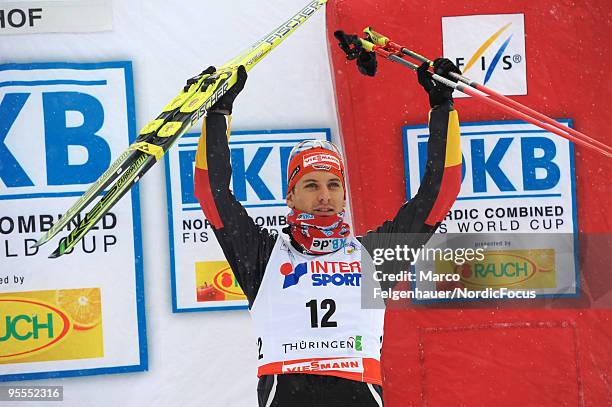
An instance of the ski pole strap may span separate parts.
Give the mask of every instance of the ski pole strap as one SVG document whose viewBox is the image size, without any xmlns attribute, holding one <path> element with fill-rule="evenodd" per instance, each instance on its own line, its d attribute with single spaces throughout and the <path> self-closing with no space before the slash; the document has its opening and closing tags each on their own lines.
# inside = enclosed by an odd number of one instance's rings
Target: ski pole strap
<svg viewBox="0 0 612 407">
<path fill-rule="evenodd" d="M 339 42 L 340 48 L 344 51 L 347 56 L 347 60 L 353 60 L 357 58 L 360 54 L 364 48 L 362 43 L 359 38 L 355 35 L 349 35 L 345 34 L 343 30 L 338 30 L 333 33 L 335 37 Z"/>
<path fill-rule="evenodd" d="M 357 56 L 351 58 L 352 55 L 358 55 L 363 50 L 370 52 L 374 52 L 389 60 L 399 63 L 417 72 L 419 66 L 401 57 L 402 51 L 402 47 L 390 42 L 388 38 L 383 36 L 376 32 L 371 27 L 367 27 L 363 30 L 368 38 L 360 38 L 355 35 L 348 35 L 339 30 L 334 33 L 335 37 L 340 41 L 340 46 L 347 54 L 348 59 L 353 59 Z M 457 84 L 450 80 L 434 73 L 431 78 L 453 89 L 458 89 Z M 421 57 L 430 64 L 432 63 L 425 58 Z"/>
<path fill-rule="evenodd" d="M 360 38 L 356 35 L 345 34 L 343 31 L 339 30 L 334 32 L 334 36 L 339 40 L 339 46 L 346 53 L 348 61 L 358 58 L 363 51 L 364 50 L 370 52 L 375 52 L 386 58 L 388 58 L 392 53 L 364 38 Z"/>
</svg>

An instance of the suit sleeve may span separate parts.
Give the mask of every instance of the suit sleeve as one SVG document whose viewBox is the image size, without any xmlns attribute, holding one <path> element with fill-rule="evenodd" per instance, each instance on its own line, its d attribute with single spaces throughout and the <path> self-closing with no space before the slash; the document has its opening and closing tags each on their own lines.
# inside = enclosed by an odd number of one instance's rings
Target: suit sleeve
<svg viewBox="0 0 612 407">
<path fill-rule="evenodd" d="M 230 180 L 232 172 L 230 161 L 229 137 L 231 117 L 218 114 L 210 114 L 204 121 L 201 135 L 198 144 L 194 177 L 194 186 L 195 194 L 206 217 L 211 224 L 215 235 L 232 270 L 240 286 L 247 297 L 250 309 L 255 299 L 268 261 L 277 238 L 276 234 L 271 233 L 256 224 L 230 190 Z"/>
<path fill-rule="evenodd" d="M 403 205 L 392 220 L 386 221 L 374 231 L 367 232 L 365 236 L 374 233 L 433 233 L 449 211 L 456 199 L 460 189 L 461 181 L 461 153 L 459 141 L 459 125 L 458 116 L 451 102 L 437 106 L 430 111 L 429 126 L 430 137 L 428 142 L 426 170 L 417 194 Z"/>
<path fill-rule="evenodd" d="M 424 244 L 429 240 L 448 212 L 457 198 L 460 189 L 462 173 L 459 124 L 457 112 L 453 108 L 452 101 L 448 101 L 431 109 L 429 117 L 429 128 L 430 136 L 428 141 L 426 170 L 417 193 L 413 198 L 403 204 L 393 219 L 386 221 L 376 229 L 368 232 L 363 236 L 362 242 L 371 254 L 374 247 L 384 247 L 392 241 L 387 238 L 382 238 L 381 234 L 411 234 L 409 243 L 402 239 L 403 244 L 417 248 Z"/>
</svg>

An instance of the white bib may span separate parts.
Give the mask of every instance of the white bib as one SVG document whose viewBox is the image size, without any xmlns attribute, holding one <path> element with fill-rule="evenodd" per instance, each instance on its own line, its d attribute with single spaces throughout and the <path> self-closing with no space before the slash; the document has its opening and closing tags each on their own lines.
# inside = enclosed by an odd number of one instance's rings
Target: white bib
<svg viewBox="0 0 612 407">
<path fill-rule="evenodd" d="M 374 266 L 371 258 L 356 238 L 351 238 L 343 249 L 324 255 L 311 255 L 303 254 L 293 248 L 287 238 L 282 235 L 278 238 L 269 260 L 251 312 L 258 340 L 259 360 L 258 376 L 270 374 L 297 373 L 306 373 L 337 376 L 370 383 L 381 384 L 380 359 L 384 320 L 384 309 L 362 309 L 361 302 L 362 275 L 367 269 L 371 277 Z"/>
</svg>

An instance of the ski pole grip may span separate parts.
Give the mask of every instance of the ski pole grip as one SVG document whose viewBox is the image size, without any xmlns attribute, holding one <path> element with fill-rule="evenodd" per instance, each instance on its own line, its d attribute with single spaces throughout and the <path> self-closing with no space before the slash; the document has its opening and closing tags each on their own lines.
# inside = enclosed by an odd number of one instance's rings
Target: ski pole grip
<svg viewBox="0 0 612 407">
<path fill-rule="evenodd" d="M 386 46 L 389 41 L 389 39 L 373 30 L 372 27 L 367 26 L 369 27 L 364 28 L 363 32 L 368 36 L 371 41 L 375 44 L 383 47 Z"/>
<path fill-rule="evenodd" d="M 374 44 L 371 42 L 360 38 L 359 40 L 362 46 L 366 51 L 373 52 L 374 50 L 375 44 Z"/>
</svg>

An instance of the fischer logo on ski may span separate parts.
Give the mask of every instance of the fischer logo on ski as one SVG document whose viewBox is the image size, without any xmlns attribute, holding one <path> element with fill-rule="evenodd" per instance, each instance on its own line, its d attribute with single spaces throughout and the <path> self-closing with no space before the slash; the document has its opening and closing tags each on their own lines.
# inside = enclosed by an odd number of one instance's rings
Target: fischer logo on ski
<svg viewBox="0 0 612 407">
<path fill-rule="evenodd" d="M 265 40 L 268 43 L 272 45 L 276 39 L 281 39 L 289 33 L 295 28 L 317 11 L 319 7 L 327 1 L 323 1 L 315 0 L 309 4 L 299 13 L 291 19 L 287 21 L 284 25 L 280 27 Z"/>
</svg>

